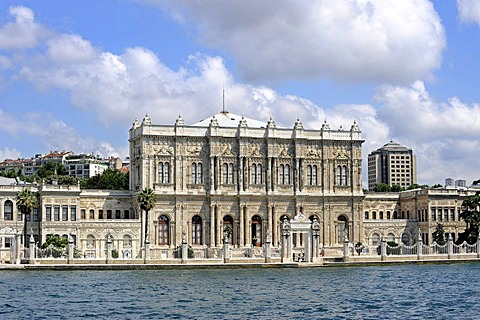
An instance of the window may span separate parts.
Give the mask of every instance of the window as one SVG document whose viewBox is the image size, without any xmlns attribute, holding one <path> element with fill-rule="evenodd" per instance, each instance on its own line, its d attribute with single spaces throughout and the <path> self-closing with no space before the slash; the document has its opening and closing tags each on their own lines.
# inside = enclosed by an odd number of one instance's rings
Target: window
<svg viewBox="0 0 480 320">
<path fill-rule="evenodd" d="M 112 219 L 112 210 L 107 210 L 107 219 Z"/>
<path fill-rule="evenodd" d="M 169 243 L 169 220 L 167 216 L 165 215 L 161 215 L 158 219 L 158 244 L 161 245 L 168 245 Z"/>
<path fill-rule="evenodd" d="M 51 221 L 52 217 L 52 209 L 51 211 L 52 207 L 50 206 L 46 206 L 45 209 L 45 213 L 46 219 L 47 221 Z"/>
<path fill-rule="evenodd" d="M 103 210 L 98 210 L 98 219 L 104 219 L 103 212 Z"/>
<path fill-rule="evenodd" d="M 379 219 L 382 220 L 384 219 L 384 215 L 383 211 L 380 211 L 379 214 Z"/>
<path fill-rule="evenodd" d="M 410 238 L 408 234 L 404 233 L 402 235 L 402 240 L 401 240 L 404 245 L 409 245 L 410 241 Z"/>
<path fill-rule="evenodd" d="M 391 212 L 389 211 L 387 211 L 387 219 L 391 219 Z"/>
<path fill-rule="evenodd" d="M 85 209 L 81 209 L 81 219 L 84 220 L 86 219 L 86 210 Z"/>
<path fill-rule="evenodd" d="M 260 164 L 253 164 L 251 170 L 251 183 L 254 184 L 261 184 L 263 183 L 262 178 L 262 165 Z"/>
<path fill-rule="evenodd" d="M 307 168 L 307 185 L 316 185 L 318 184 L 317 175 L 317 166 L 315 165 L 308 165 Z"/>
<path fill-rule="evenodd" d="M 60 207 L 58 206 L 54 206 L 54 221 L 60 221 Z"/>
<path fill-rule="evenodd" d="M 87 241 L 86 245 L 87 249 L 94 249 L 95 247 L 95 237 L 92 235 L 88 235 L 87 237 Z"/>
<path fill-rule="evenodd" d="M 203 182 L 203 168 L 202 163 L 193 163 L 192 166 L 192 173 L 191 171 L 192 179 L 192 184 L 202 184 Z"/>
<path fill-rule="evenodd" d="M 369 212 L 367 211 L 366 210 L 364 219 L 369 219 Z"/>
<path fill-rule="evenodd" d="M 39 222 L 39 209 L 37 208 L 33 208 L 33 221 L 37 222 L 38 220 Z"/>
<path fill-rule="evenodd" d="M 234 178 L 233 169 L 233 163 L 223 163 L 222 168 L 223 185 L 224 184 L 232 184 L 234 183 L 233 178 Z"/>
<path fill-rule="evenodd" d="M 7 220 L 13 220 L 13 202 L 10 200 L 6 200 L 4 206 L 4 219 Z"/>
<path fill-rule="evenodd" d="M 192 243 L 197 245 L 202 244 L 202 220 L 200 216 L 199 215 L 195 215 L 192 219 Z"/>
<path fill-rule="evenodd" d="M 170 169 L 169 162 L 159 162 L 158 169 L 158 183 L 163 184 L 171 183 L 170 182 Z"/>
<path fill-rule="evenodd" d="M 130 219 L 130 211 L 129 210 L 125 210 L 124 213 L 124 219 Z"/>
<path fill-rule="evenodd" d="M 121 211 L 120 210 L 116 210 L 115 213 L 115 219 L 121 219 Z"/>
<path fill-rule="evenodd" d="M 230 233 L 228 238 L 232 240 L 232 244 L 234 244 L 233 241 L 233 220 L 232 216 L 228 215 L 227 215 L 223 217 L 223 232 L 227 231 Z M 223 233 L 222 236 L 222 240 L 224 236 L 224 234 Z"/>
<path fill-rule="evenodd" d="M 76 216 L 76 207 L 77 206 L 73 205 L 71 206 L 70 207 L 70 218 L 71 218 L 70 220 L 72 221 L 76 221 L 77 217 Z"/>
<path fill-rule="evenodd" d="M 132 244 L 132 237 L 129 235 L 124 235 L 123 238 L 123 248 L 131 248 Z"/>
<path fill-rule="evenodd" d="M 347 166 L 345 165 L 338 165 L 336 169 L 336 185 L 339 186 L 347 186 Z"/>
<path fill-rule="evenodd" d="M 95 210 L 91 209 L 89 211 L 89 219 L 91 220 L 95 219 L 94 216 L 94 211 Z"/>
<path fill-rule="evenodd" d="M 387 236 L 387 242 L 395 242 L 395 235 L 391 233 L 390 232 Z"/>
<path fill-rule="evenodd" d="M 372 219 L 377 219 L 376 211 L 373 211 L 372 214 Z"/>
<path fill-rule="evenodd" d="M 373 246 L 375 246 L 379 245 L 380 239 L 380 237 L 378 233 L 373 233 L 371 237 L 371 241 Z"/>
<path fill-rule="evenodd" d="M 68 221 L 68 206 L 62 206 L 62 221 Z"/>
<path fill-rule="evenodd" d="M 290 184 L 290 167 L 287 163 L 286 165 L 281 164 L 279 170 L 279 176 L 280 184 Z"/>
</svg>

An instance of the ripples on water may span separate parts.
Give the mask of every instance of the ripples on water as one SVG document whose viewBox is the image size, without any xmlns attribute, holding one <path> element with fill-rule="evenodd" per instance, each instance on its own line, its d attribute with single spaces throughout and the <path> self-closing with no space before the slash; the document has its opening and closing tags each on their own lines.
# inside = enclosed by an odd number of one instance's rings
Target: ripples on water
<svg viewBox="0 0 480 320">
<path fill-rule="evenodd" d="M 81 318 L 112 319 L 283 319 L 479 319 L 480 301 L 479 279 L 480 275 L 480 264 L 454 264 L 450 265 L 414 265 L 370 267 L 287 269 L 231 269 L 185 270 L 110 271 L 0 271 L 0 319 L 76 319 Z"/>
</svg>

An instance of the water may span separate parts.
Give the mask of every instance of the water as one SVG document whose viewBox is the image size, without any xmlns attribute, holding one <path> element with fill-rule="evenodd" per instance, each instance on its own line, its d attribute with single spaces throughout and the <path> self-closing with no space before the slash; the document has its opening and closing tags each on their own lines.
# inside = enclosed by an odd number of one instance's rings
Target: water
<svg viewBox="0 0 480 320">
<path fill-rule="evenodd" d="M 479 286 L 480 264 L 467 264 L 435 265 L 405 265 L 378 267 L 323 268 L 295 269 L 240 269 L 109 271 L 0 271 L 0 319 L 76 319 L 81 318 L 112 319 L 326 319 L 480 319 L 480 291 Z"/>
</svg>

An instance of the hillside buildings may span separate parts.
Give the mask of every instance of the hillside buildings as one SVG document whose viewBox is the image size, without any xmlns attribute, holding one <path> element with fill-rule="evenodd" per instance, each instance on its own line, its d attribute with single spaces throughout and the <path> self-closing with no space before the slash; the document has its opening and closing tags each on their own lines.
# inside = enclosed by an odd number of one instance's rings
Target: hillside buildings
<svg viewBox="0 0 480 320">
<path fill-rule="evenodd" d="M 404 188 L 416 183 L 416 160 L 412 150 L 405 147 L 395 142 L 391 141 L 382 147 L 372 152 L 368 156 L 368 189 L 372 191 L 376 185 L 383 183 L 390 185 L 390 186 L 397 185 Z"/>
<path fill-rule="evenodd" d="M 314 241 L 325 255 L 337 255 L 346 241 L 374 245 L 383 238 L 398 243 L 412 244 L 420 238 L 429 244 L 438 222 L 444 224 L 446 231 L 456 239 L 466 226 L 459 218 L 463 198 L 477 191 L 469 189 L 418 189 L 395 193 L 364 193 L 361 186 L 362 140 L 360 127 L 354 122 L 348 130 L 333 130 L 327 122 L 315 130 L 304 128 L 299 119 L 289 128 L 278 127 L 272 118 L 266 123 L 225 112 L 221 112 L 201 121 L 189 125 L 180 117 L 171 125 L 154 124 L 147 114 L 142 122 L 135 121 L 129 133 L 130 155 L 130 190 L 122 191 L 100 190 L 81 190 L 79 186 L 60 186 L 19 183 L 14 180 L 3 181 L 0 187 L 0 259 L 8 260 L 13 240 L 24 227 L 37 245 L 44 243 L 48 234 L 72 238 L 82 257 L 100 259 L 105 257 L 107 243 L 111 242 L 121 258 L 142 258 L 146 246 L 150 259 L 172 259 L 182 243 L 188 243 L 196 257 L 210 258 L 217 257 L 225 232 L 229 231 L 232 250 L 249 249 L 253 256 L 255 249 L 264 246 L 279 249 L 283 238 L 282 227 L 289 221 L 304 221 L 315 225 L 318 231 L 313 239 L 306 233 L 292 234 L 292 248 L 302 248 Z M 382 151 L 372 154 L 373 164 L 387 168 L 391 183 L 415 183 L 414 156 L 410 150 L 391 142 Z M 15 196 L 24 187 L 39 194 L 40 206 L 25 217 L 17 210 Z M 154 189 L 156 202 L 147 219 L 137 203 L 137 195 L 145 188 Z"/>
</svg>

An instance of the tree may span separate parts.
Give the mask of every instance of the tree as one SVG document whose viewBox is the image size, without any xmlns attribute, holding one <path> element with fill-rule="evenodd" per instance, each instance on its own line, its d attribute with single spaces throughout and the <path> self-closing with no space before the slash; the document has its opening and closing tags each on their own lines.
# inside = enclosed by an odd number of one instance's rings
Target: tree
<svg viewBox="0 0 480 320">
<path fill-rule="evenodd" d="M 24 221 L 23 233 L 24 237 L 24 246 L 26 246 L 28 242 L 27 241 L 27 215 L 29 215 L 33 209 L 38 207 L 38 199 L 37 195 L 30 190 L 23 187 L 22 191 L 18 191 L 16 198 L 16 202 L 18 210 L 22 213 Z"/>
<path fill-rule="evenodd" d="M 44 164 L 37 170 L 36 174 L 39 178 L 44 179 L 48 178 L 54 175 L 67 175 L 67 170 L 66 168 L 63 164 L 54 162 L 48 162 Z"/>
<path fill-rule="evenodd" d="M 476 242 L 479 234 L 480 214 L 479 210 L 480 204 L 480 195 L 478 192 L 476 195 L 466 196 L 462 204 L 463 209 L 460 214 L 460 218 L 464 220 L 466 224 L 465 235 L 464 233 L 465 240 L 471 244 Z"/>
<path fill-rule="evenodd" d="M 138 195 L 137 200 L 140 206 L 140 209 L 145 211 L 146 215 L 145 216 L 145 235 L 144 242 L 146 245 L 149 241 L 148 242 L 149 234 L 149 224 L 148 220 L 149 216 L 149 211 L 154 207 L 156 199 L 156 196 L 154 192 L 151 188 L 144 188 Z M 146 252 L 145 255 L 146 257 Z"/>
<path fill-rule="evenodd" d="M 385 183 L 381 183 L 376 185 L 375 186 L 373 190 L 375 192 L 387 192 L 391 191 L 391 187 L 387 184 Z"/>
<path fill-rule="evenodd" d="M 83 183 L 82 187 L 86 189 L 97 189 L 120 190 L 129 190 L 129 173 L 121 173 L 120 171 L 112 169 L 107 169 L 101 174 L 96 175 L 90 178 L 84 183 Z"/>
<path fill-rule="evenodd" d="M 479 185 L 480 183 L 480 179 L 476 180 L 475 179 L 472 183 L 472 185 Z"/>
<path fill-rule="evenodd" d="M 433 241 L 434 241 L 439 245 L 443 245 L 446 243 L 444 227 L 442 224 L 438 223 L 437 222 L 436 230 L 432 233 Z"/>
<path fill-rule="evenodd" d="M 41 248 L 44 249 L 45 249 L 51 246 L 58 250 L 65 248 L 68 244 L 68 239 L 62 237 L 56 236 L 53 234 L 47 234 L 46 239 L 46 241 L 42 244 Z"/>
<path fill-rule="evenodd" d="M 444 186 L 440 184 L 435 184 L 431 187 L 434 188 L 441 188 Z"/>
</svg>

